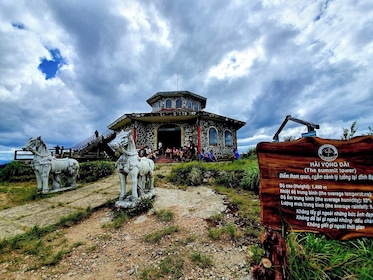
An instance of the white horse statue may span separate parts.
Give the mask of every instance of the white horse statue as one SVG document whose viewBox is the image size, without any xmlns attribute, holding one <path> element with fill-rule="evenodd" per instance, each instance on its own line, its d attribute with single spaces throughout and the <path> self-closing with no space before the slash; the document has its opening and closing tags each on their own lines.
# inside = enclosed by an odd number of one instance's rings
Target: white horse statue
<svg viewBox="0 0 373 280">
<path fill-rule="evenodd" d="M 62 191 L 68 189 L 77 187 L 76 181 L 79 170 L 79 163 L 75 159 L 71 159 L 67 158 L 57 159 L 51 155 L 44 140 L 43 141 L 40 136 L 35 138 L 30 138 L 29 140 L 22 149 L 33 153 L 34 157 L 31 163 L 31 167 L 32 167 L 35 173 L 37 180 L 37 188 L 39 192 L 46 193 L 58 191 Z M 61 188 L 61 181 L 60 176 L 61 172 L 65 174 L 67 178 L 67 185 Z M 53 187 L 51 190 L 48 186 L 49 175 L 51 172 L 53 175 Z"/>
<path fill-rule="evenodd" d="M 139 157 L 134 141 L 132 134 L 132 130 L 123 131 L 123 135 L 119 144 L 118 148 L 121 154 L 115 165 L 117 169 L 119 175 L 121 190 L 119 199 L 122 201 L 125 197 L 126 193 L 126 181 L 128 175 L 129 177 L 132 189 L 132 198 L 137 199 L 146 196 L 151 198 L 155 196 L 154 185 L 154 162 L 150 159 L 143 157 Z M 146 186 L 148 190 L 146 194 Z M 148 186 L 145 185 L 148 181 Z"/>
</svg>

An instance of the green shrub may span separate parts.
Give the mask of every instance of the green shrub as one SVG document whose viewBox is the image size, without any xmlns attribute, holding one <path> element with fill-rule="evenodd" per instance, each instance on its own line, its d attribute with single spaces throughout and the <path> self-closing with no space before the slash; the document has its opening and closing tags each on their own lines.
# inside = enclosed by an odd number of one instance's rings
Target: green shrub
<svg viewBox="0 0 373 280">
<path fill-rule="evenodd" d="M 196 162 L 181 164 L 173 168 L 170 175 L 169 180 L 174 183 L 180 185 L 197 186 L 206 183 L 205 179 L 213 178 L 214 184 L 224 186 L 228 188 L 241 188 L 248 190 L 258 191 L 259 187 L 259 171 L 258 164 L 256 159 L 247 159 L 243 160 L 237 160 L 233 162 L 220 162 L 216 164 Z"/>
<path fill-rule="evenodd" d="M 148 198 L 141 198 L 139 202 L 137 203 L 135 207 L 131 208 L 127 208 L 123 210 L 129 217 L 134 217 L 142 214 L 153 208 L 153 204 L 154 202 L 152 199 Z"/>
<path fill-rule="evenodd" d="M 96 181 L 105 177 L 112 175 L 115 169 L 115 164 L 114 162 L 102 161 L 94 161 L 90 162 L 86 162 L 80 163 L 79 176 L 79 181 L 85 183 L 95 182 Z"/>
<path fill-rule="evenodd" d="M 246 170 L 244 175 L 240 183 L 240 186 L 242 189 L 249 190 L 257 192 L 259 192 L 260 174 L 258 166 L 251 166 Z"/>
<path fill-rule="evenodd" d="M 0 169 L 0 182 L 22 182 L 26 181 L 35 180 L 36 179 L 35 174 L 30 165 L 26 163 L 18 161 L 12 161 L 4 167 L 5 168 Z"/>
<path fill-rule="evenodd" d="M 106 161 L 94 161 L 92 162 L 86 162 L 80 163 L 79 176 L 79 181 L 83 183 L 87 183 L 94 182 L 105 177 L 112 175 L 115 169 L 115 163 Z M 18 161 L 12 161 L 11 163 L 7 164 L 4 168 L 0 169 L 0 182 L 23 182 L 27 181 L 36 180 L 35 174 L 30 165 L 26 163 Z"/>
</svg>

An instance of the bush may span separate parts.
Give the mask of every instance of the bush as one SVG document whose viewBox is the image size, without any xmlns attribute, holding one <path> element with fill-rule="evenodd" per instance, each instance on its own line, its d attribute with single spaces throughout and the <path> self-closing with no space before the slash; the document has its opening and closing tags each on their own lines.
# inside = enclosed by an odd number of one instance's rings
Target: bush
<svg viewBox="0 0 373 280">
<path fill-rule="evenodd" d="M 195 162 L 191 163 L 182 164 L 172 169 L 169 180 L 174 183 L 180 185 L 196 186 L 205 183 L 211 183 L 211 178 L 214 184 L 224 186 L 230 188 L 242 188 L 246 190 L 259 191 L 259 170 L 256 158 L 255 160 L 240 160 L 228 163 L 226 162 L 215 164 Z"/>
<path fill-rule="evenodd" d="M 12 161 L 4 167 L 5 168 L 0 169 L 0 182 L 21 182 L 28 181 L 36 179 L 35 174 L 30 165 L 26 163 L 18 161 Z"/>
<path fill-rule="evenodd" d="M 152 199 L 148 198 L 141 198 L 134 208 L 129 208 L 122 210 L 130 217 L 134 217 L 142 214 L 147 212 L 148 211 L 153 208 L 153 204 L 154 202 Z"/>
<path fill-rule="evenodd" d="M 246 190 L 250 190 L 252 191 L 259 192 L 260 175 L 259 168 L 257 167 L 251 166 L 246 170 L 245 174 L 242 179 L 239 186 Z"/>
<path fill-rule="evenodd" d="M 79 181 L 83 183 L 87 183 L 94 182 L 105 177 L 112 175 L 115 169 L 115 164 L 114 162 L 102 161 L 95 161 L 91 162 L 86 162 L 80 163 L 79 177 Z"/>
<path fill-rule="evenodd" d="M 112 175 L 115 169 L 115 163 L 106 161 L 94 161 L 92 162 L 86 162 L 80 163 L 79 176 L 79 181 L 83 183 L 87 183 L 94 182 L 102 178 Z M 24 182 L 34 180 L 36 180 L 35 174 L 30 165 L 26 163 L 18 161 L 12 161 L 11 163 L 7 164 L 4 168 L 0 169 L 0 182 Z"/>
</svg>

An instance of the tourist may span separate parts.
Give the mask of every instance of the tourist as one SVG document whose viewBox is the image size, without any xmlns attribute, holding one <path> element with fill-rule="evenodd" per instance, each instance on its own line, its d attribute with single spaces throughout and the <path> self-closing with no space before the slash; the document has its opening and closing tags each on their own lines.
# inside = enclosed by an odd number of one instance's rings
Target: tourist
<svg viewBox="0 0 373 280">
<path fill-rule="evenodd" d="M 55 148 L 55 157 L 58 158 L 60 157 L 60 148 L 58 144 Z"/>
<path fill-rule="evenodd" d="M 165 153 L 166 157 L 171 158 L 172 158 L 172 150 L 168 147 L 167 146 Z"/>
<path fill-rule="evenodd" d="M 145 146 L 145 156 L 148 157 L 152 152 L 149 146 L 147 146 L 149 145 Z"/>
<path fill-rule="evenodd" d="M 172 158 L 175 160 L 177 160 L 178 155 L 179 151 L 176 147 L 173 147 L 172 154 Z"/>
<path fill-rule="evenodd" d="M 205 161 L 205 162 L 209 161 L 209 159 L 208 154 L 206 154 L 204 149 L 202 149 L 200 154 L 199 155 L 199 160 L 201 161 Z"/>
<path fill-rule="evenodd" d="M 216 162 L 218 161 L 217 158 L 214 153 L 213 150 L 210 150 L 208 154 L 208 161 L 211 162 Z"/>
<path fill-rule="evenodd" d="M 235 147 L 234 149 L 233 147 L 233 154 L 228 158 L 233 161 L 233 160 L 237 160 L 240 159 L 240 155 Z"/>
<path fill-rule="evenodd" d="M 156 152 L 157 151 L 150 151 L 150 152 L 147 156 L 147 158 L 153 160 L 154 161 L 158 159 Z"/>
<path fill-rule="evenodd" d="M 189 157 L 188 157 L 190 161 L 193 161 L 195 159 L 196 153 L 196 148 L 194 144 L 195 143 L 191 143 L 190 145 L 189 152 Z"/>
</svg>

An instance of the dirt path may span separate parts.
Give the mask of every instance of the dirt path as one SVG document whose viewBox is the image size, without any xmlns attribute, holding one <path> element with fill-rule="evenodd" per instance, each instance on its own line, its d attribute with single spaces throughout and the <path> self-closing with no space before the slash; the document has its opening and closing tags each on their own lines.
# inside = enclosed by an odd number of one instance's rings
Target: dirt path
<svg viewBox="0 0 373 280">
<path fill-rule="evenodd" d="M 195 187 L 181 190 L 168 184 L 167 188 L 156 188 L 157 196 L 154 207 L 155 210 L 170 209 L 174 215 L 174 219 L 170 222 L 160 222 L 153 214 L 152 210 L 125 223 L 118 230 L 106 227 L 113 220 L 114 214 L 113 209 L 103 208 L 93 213 L 90 218 L 75 226 L 63 230 L 64 239 L 70 244 L 82 244 L 67 255 L 56 266 L 46 267 L 36 270 L 29 270 L 26 263 L 21 271 L 10 272 L 6 267 L 2 267 L 0 279 L 80 279 L 180 279 L 251 279 L 248 273 L 249 268 L 247 264 L 249 252 L 246 246 L 238 246 L 235 242 L 228 238 L 213 241 L 209 236 L 207 218 L 222 212 L 226 210 L 225 197 L 206 187 Z M 175 232 L 165 236 L 155 243 L 144 241 L 145 236 L 171 227 L 179 229 Z M 211 265 L 203 266 L 203 259 L 194 263 L 192 256 L 206 256 L 211 261 Z"/>
</svg>

